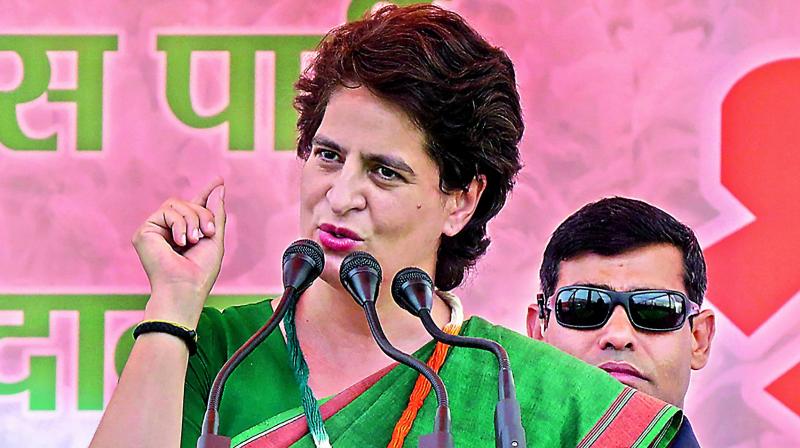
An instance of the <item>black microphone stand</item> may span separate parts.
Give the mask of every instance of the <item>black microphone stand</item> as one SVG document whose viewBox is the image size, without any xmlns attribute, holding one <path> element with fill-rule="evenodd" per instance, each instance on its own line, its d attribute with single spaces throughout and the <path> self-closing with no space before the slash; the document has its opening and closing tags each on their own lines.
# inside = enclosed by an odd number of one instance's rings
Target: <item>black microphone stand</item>
<svg viewBox="0 0 800 448">
<path fill-rule="evenodd" d="M 451 432 L 451 421 L 448 397 L 444 384 L 441 379 L 430 367 L 413 357 L 399 350 L 390 343 L 383 332 L 377 313 L 375 305 L 382 275 L 380 266 L 373 256 L 364 252 L 353 252 L 343 260 L 340 270 L 340 277 L 342 284 L 360 306 L 364 309 L 366 318 L 372 335 L 378 345 L 385 354 L 396 361 L 412 368 L 424 376 L 431 384 L 437 399 L 437 407 L 433 433 L 420 436 L 418 444 L 418 448 L 452 448 L 454 445 Z"/>
<path fill-rule="evenodd" d="M 521 412 L 516 396 L 515 387 L 508 354 L 502 345 L 492 340 L 454 335 L 442 331 L 436 324 L 431 315 L 433 288 L 433 281 L 425 272 L 418 268 L 405 268 L 396 274 L 392 284 L 392 296 L 401 307 L 419 318 L 428 333 L 436 340 L 449 345 L 491 351 L 497 359 L 499 364 L 498 383 L 498 402 L 495 412 L 495 436 L 497 448 L 526 448 L 525 432 L 521 422 Z"/>
<path fill-rule="evenodd" d="M 295 307 L 297 300 L 302 293 L 320 274 L 324 266 L 324 256 L 321 248 L 314 242 L 310 240 L 299 240 L 292 244 L 285 252 L 283 258 L 283 281 L 285 288 L 277 308 L 268 321 L 241 346 L 225 363 L 215 377 L 209 394 L 207 408 L 201 428 L 201 434 L 197 442 L 197 448 L 230 448 L 231 438 L 218 434 L 219 427 L 218 410 L 225 383 L 232 372 L 248 355 L 270 335 L 281 321 L 289 309 Z"/>
<path fill-rule="evenodd" d="M 451 422 L 448 396 L 444 384 L 439 376 L 425 364 L 413 357 L 399 350 L 389 343 L 380 325 L 374 301 L 366 301 L 364 305 L 365 314 L 372 334 L 382 351 L 391 358 L 416 370 L 430 382 L 436 395 L 438 404 L 434 424 L 434 430 L 432 434 L 421 436 L 418 447 L 452 447 L 453 443 L 451 435 Z"/>
<path fill-rule="evenodd" d="M 231 442 L 229 437 L 218 435 L 219 424 L 218 415 L 219 405 L 225 382 L 234 369 L 267 337 L 272 333 L 290 307 L 295 307 L 295 287 L 289 286 L 285 290 L 275 311 L 268 321 L 229 358 L 218 373 L 212 385 L 208 399 L 207 408 L 201 429 L 201 435 L 197 443 L 197 448 L 229 448 Z"/>
</svg>

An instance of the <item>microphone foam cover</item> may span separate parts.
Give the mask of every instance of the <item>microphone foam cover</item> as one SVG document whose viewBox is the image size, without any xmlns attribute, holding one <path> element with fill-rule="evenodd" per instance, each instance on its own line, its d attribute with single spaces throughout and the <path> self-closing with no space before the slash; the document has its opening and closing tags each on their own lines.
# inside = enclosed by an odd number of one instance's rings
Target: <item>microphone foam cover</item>
<svg viewBox="0 0 800 448">
<path fill-rule="evenodd" d="M 397 301 L 397 298 L 401 297 L 403 293 L 402 288 L 403 284 L 410 280 L 419 280 L 428 284 L 433 290 L 433 282 L 430 276 L 426 272 L 419 268 L 415 267 L 409 267 L 403 269 L 396 274 L 393 280 L 391 290 L 393 296 Z"/>
<path fill-rule="evenodd" d="M 415 316 L 419 316 L 421 310 L 426 308 L 429 312 L 433 305 L 433 282 L 429 275 L 421 269 L 416 267 L 409 267 L 403 269 L 396 274 L 392 282 L 391 291 L 394 301 L 401 307 Z"/>
<path fill-rule="evenodd" d="M 362 267 L 365 267 L 373 271 L 376 276 L 380 279 L 382 278 L 382 270 L 377 260 L 369 253 L 361 251 L 355 251 L 346 256 L 341 265 L 340 270 L 340 280 L 343 284 L 347 284 L 347 280 L 352 270 Z"/>
<path fill-rule="evenodd" d="M 308 239 L 302 239 L 294 242 L 284 252 L 282 259 L 283 264 L 285 264 L 290 256 L 294 254 L 302 254 L 310 257 L 313 261 L 315 270 L 320 274 L 324 268 L 324 254 L 322 248 L 315 241 Z"/>
</svg>

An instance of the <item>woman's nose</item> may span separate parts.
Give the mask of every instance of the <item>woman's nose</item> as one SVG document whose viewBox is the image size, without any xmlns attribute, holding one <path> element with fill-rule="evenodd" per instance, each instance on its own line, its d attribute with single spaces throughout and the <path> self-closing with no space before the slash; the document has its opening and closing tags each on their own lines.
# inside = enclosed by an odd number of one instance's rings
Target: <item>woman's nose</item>
<svg viewBox="0 0 800 448">
<path fill-rule="evenodd" d="M 366 180 L 357 167 L 350 165 L 346 162 L 342 168 L 334 178 L 326 194 L 326 197 L 333 213 L 340 216 L 346 214 L 352 210 L 360 210 L 366 207 L 366 199 L 364 192 L 365 184 Z"/>
</svg>

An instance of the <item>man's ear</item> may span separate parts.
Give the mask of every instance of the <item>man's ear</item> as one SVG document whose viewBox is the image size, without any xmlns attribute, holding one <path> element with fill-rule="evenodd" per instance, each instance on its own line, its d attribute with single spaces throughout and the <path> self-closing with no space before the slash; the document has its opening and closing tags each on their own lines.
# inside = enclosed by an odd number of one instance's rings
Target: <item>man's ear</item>
<svg viewBox="0 0 800 448">
<path fill-rule="evenodd" d="M 702 311 L 697 315 L 693 317 L 691 329 L 692 333 L 692 350 L 691 369 L 696 370 L 702 369 L 707 364 L 710 353 L 711 343 L 715 334 L 715 315 L 713 310 L 706 309 Z"/>
<path fill-rule="evenodd" d="M 466 225 L 474 213 L 481 196 L 485 189 L 486 185 L 486 176 L 480 175 L 473 179 L 465 190 L 459 190 L 448 194 L 446 201 L 446 208 L 448 215 L 442 233 L 451 237 L 459 233 Z"/>
<path fill-rule="evenodd" d="M 539 306 L 535 303 L 533 303 L 528 306 L 527 313 L 527 332 L 528 336 L 534 339 L 539 340 L 543 340 L 542 321 L 539 317 Z"/>
</svg>

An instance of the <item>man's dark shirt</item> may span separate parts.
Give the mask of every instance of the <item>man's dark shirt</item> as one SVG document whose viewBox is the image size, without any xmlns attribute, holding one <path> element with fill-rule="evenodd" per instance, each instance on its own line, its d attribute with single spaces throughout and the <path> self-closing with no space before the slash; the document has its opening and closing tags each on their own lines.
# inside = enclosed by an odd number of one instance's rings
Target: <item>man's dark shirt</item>
<svg viewBox="0 0 800 448">
<path fill-rule="evenodd" d="M 670 446 L 672 448 L 701 448 L 693 432 L 693 430 L 687 418 L 684 418 L 678 433 Z"/>
</svg>

